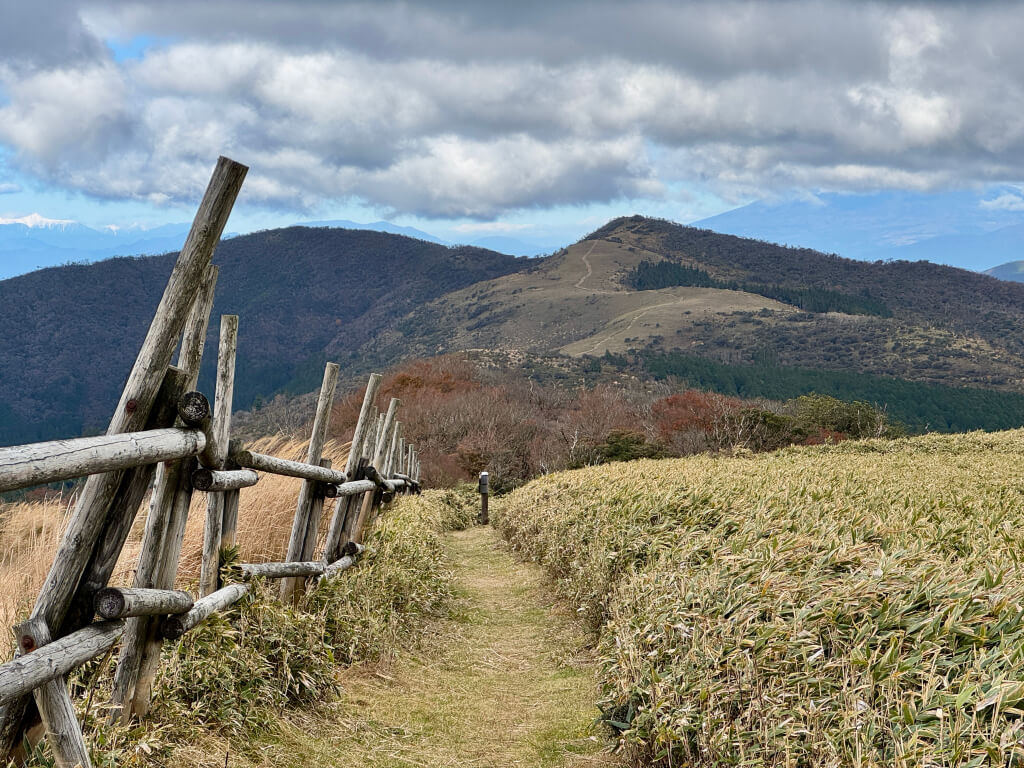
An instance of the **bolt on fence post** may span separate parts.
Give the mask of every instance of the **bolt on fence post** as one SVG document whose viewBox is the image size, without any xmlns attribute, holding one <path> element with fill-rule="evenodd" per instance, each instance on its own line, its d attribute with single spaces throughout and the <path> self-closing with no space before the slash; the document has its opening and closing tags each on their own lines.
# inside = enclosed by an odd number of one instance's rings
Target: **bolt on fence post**
<svg viewBox="0 0 1024 768">
<path fill-rule="evenodd" d="M 479 485 L 478 489 L 481 497 L 481 510 L 478 516 L 478 522 L 483 525 L 489 525 L 488 507 L 489 485 L 489 473 L 484 471 L 479 474 Z"/>
</svg>

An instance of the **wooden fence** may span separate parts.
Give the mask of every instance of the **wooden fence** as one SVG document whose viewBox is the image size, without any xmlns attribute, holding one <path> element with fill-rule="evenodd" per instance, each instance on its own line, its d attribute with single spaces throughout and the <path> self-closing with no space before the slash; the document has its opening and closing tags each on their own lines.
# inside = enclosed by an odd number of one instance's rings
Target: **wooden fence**
<svg viewBox="0 0 1024 768">
<path fill-rule="evenodd" d="M 326 365 L 305 462 L 291 461 L 256 453 L 230 438 L 238 317 L 222 316 L 214 403 L 195 390 L 218 272 L 211 259 L 248 168 L 223 157 L 218 163 L 105 435 L 0 448 L 0 492 L 73 478 L 87 477 L 30 618 L 15 628 L 17 658 L 0 666 L 0 762 L 17 749 L 32 726 L 41 720 L 58 766 L 91 765 L 65 680 L 70 671 L 120 645 L 112 693 L 112 720 L 147 714 L 163 641 L 177 639 L 215 612 L 224 610 L 248 594 L 252 577 L 280 579 L 281 599 L 295 601 L 311 579 L 331 578 L 355 563 L 362 550 L 362 532 L 395 493 L 418 492 L 420 469 L 416 449 L 402 438 L 396 398 L 382 415 L 374 405 L 382 378 L 371 374 L 344 470 L 335 469 L 322 456 L 339 370 L 334 362 Z M 240 490 L 258 483 L 260 471 L 302 479 L 285 562 L 241 565 L 242 582 L 220 585 L 220 551 L 235 544 Z M 208 494 L 198 599 L 174 588 L 189 507 L 194 489 Z M 145 495 L 152 490 L 133 587 L 107 586 Z M 336 499 L 322 553 L 315 552 L 325 499 Z M 177 366 L 170 363 L 180 341 Z"/>
</svg>

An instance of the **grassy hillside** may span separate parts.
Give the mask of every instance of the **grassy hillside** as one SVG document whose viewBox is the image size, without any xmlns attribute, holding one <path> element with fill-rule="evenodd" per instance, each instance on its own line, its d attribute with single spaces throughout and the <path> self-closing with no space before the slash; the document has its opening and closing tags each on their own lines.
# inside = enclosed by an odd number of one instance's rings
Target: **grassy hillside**
<svg viewBox="0 0 1024 768">
<path fill-rule="evenodd" d="M 584 240 L 520 272 L 470 286 L 417 309 L 380 336 L 378 347 L 393 358 L 402 349 L 420 355 L 461 349 L 494 348 L 581 356 L 649 349 L 683 352 L 727 364 L 751 365 L 769 359 L 775 366 L 849 371 L 954 386 L 972 386 L 1020 391 L 1024 383 L 1024 342 L 1016 331 L 1024 321 L 1024 285 L 1004 282 L 979 274 L 923 262 L 869 263 L 695 229 L 659 220 L 636 217 L 613 220 Z"/>
<path fill-rule="evenodd" d="M 214 315 L 229 311 L 242 316 L 235 402 L 239 408 L 267 401 L 279 392 L 307 393 L 319 383 L 325 359 L 340 361 L 346 383 L 406 360 L 465 350 L 494 350 L 514 356 L 559 354 L 579 358 L 638 351 L 687 355 L 729 366 L 767 366 L 777 377 L 800 378 L 800 369 L 894 378 L 944 386 L 1024 392 L 1024 285 L 928 263 L 867 263 L 684 227 L 664 221 L 634 217 L 614 220 L 584 240 L 545 259 L 523 260 L 475 248 L 453 248 L 377 232 L 298 228 L 268 231 L 224 241 L 215 260 L 222 266 Z M 71 435 L 104 427 L 171 266 L 170 256 L 49 269 L 0 283 L 0 392 L 0 444 Z M 199 388 L 212 392 L 212 356 L 206 361 Z M 983 422 L 954 412 L 948 425 L 974 426 Z M 212 323 L 207 350 L 214 350 L 218 323 Z"/>
<path fill-rule="evenodd" d="M 603 657 L 604 716 L 639 764 L 690 765 L 838 766 L 1005 765 L 1020 761 L 1024 687 L 1024 591 L 1021 532 L 1024 527 L 1024 487 L 1017 481 L 1024 452 L 1024 431 L 789 448 L 765 455 L 632 462 L 551 475 L 529 484 L 494 505 L 496 522 L 515 549 L 547 566 L 568 598 L 591 622 Z"/>
<path fill-rule="evenodd" d="M 296 228 L 255 233 L 221 242 L 213 261 L 221 267 L 200 389 L 212 394 L 220 313 L 240 315 L 235 401 L 239 409 L 281 391 L 307 392 L 319 384 L 326 358 L 352 364 L 351 353 L 389 323 L 424 302 L 470 284 L 523 268 L 523 260 L 472 247 L 451 248 L 401 236 L 366 231 Z M 163 290 L 175 257 L 116 258 L 90 265 L 67 265 L 0 281 L 0 393 L 0 445 L 69 436 L 105 428 Z"/>
</svg>

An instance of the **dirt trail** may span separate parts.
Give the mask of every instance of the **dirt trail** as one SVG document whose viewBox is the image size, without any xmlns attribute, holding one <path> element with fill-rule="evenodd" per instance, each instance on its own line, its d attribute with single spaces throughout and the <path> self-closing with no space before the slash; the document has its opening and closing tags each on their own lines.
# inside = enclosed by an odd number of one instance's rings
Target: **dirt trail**
<svg viewBox="0 0 1024 768">
<path fill-rule="evenodd" d="M 575 283 L 574 287 L 578 289 L 583 290 L 590 294 L 609 294 L 616 293 L 613 291 L 583 287 L 584 282 L 593 275 L 593 270 L 588 258 L 593 251 L 598 241 L 594 241 L 586 253 L 581 255 L 581 259 L 586 269 L 586 273 Z"/>
<path fill-rule="evenodd" d="M 463 604 L 458 615 L 439 624 L 417 652 L 404 654 L 388 667 L 346 670 L 341 681 L 345 692 L 327 717 L 294 720 L 268 764 L 296 766 L 483 766 L 612 766 L 618 761 L 602 751 L 605 741 L 594 725 L 596 690 L 591 656 L 583 650 L 585 640 L 571 616 L 554 604 L 539 567 L 518 562 L 505 551 L 492 528 L 478 528 L 448 535 L 445 540 Z"/>
</svg>

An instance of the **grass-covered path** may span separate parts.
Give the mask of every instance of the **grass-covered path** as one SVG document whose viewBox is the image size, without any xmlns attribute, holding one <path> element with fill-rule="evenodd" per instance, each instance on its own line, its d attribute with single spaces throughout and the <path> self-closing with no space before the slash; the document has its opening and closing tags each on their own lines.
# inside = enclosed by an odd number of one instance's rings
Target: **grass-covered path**
<svg viewBox="0 0 1024 768">
<path fill-rule="evenodd" d="M 601 752 L 605 740 L 594 726 L 596 690 L 590 655 L 584 649 L 584 639 L 569 614 L 555 604 L 539 567 L 519 562 L 506 552 L 492 528 L 477 528 L 445 535 L 445 543 L 461 597 L 458 615 L 437 624 L 417 650 L 405 652 L 386 667 L 357 667 L 343 672 L 341 699 L 309 719 L 291 718 L 282 739 L 266 749 L 267 765 L 322 766 L 585 766 L 614 764 L 614 759 Z"/>
</svg>

